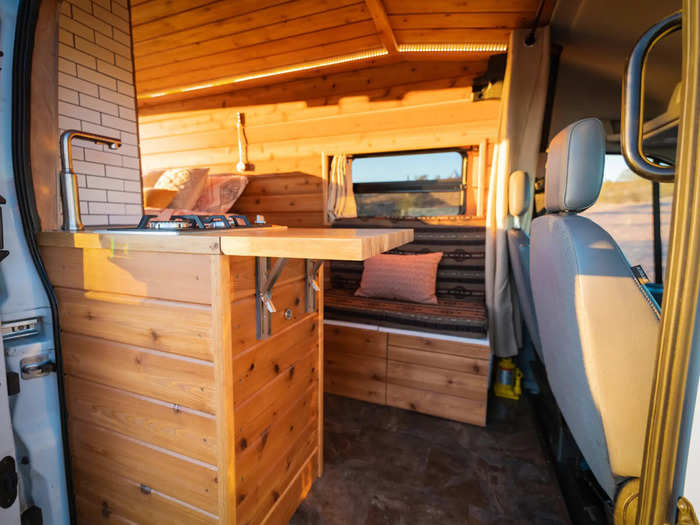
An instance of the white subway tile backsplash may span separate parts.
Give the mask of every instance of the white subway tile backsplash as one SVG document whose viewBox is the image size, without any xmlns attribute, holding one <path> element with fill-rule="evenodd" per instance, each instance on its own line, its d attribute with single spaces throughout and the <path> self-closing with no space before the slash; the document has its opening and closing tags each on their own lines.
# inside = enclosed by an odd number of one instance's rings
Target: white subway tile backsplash
<svg viewBox="0 0 700 525">
<path fill-rule="evenodd" d="M 87 187 L 90 188 L 121 191 L 125 189 L 125 182 L 121 180 L 117 179 L 110 178 L 98 176 L 86 176 Z"/>
<path fill-rule="evenodd" d="M 86 175 L 90 175 L 105 176 L 105 165 L 86 161 L 74 160 L 73 165 L 76 172 Z"/>
<path fill-rule="evenodd" d="M 140 193 L 134 193 L 115 191 L 107 191 L 107 200 L 110 202 L 130 204 L 138 204 L 142 201 Z"/>
<path fill-rule="evenodd" d="M 128 8 L 126 0 L 65 0 L 60 7 L 58 52 L 59 56 L 58 90 L 59 96 L 59 125 L 61 129 L 77 129 L 122 139 L 125 143 L 119 150 L 111 150 L 102 145 L 76 140 L 73 148 L 74 168 L 78 175 L 83 223 L 90 225 L 119 224 L 135 224 L 142 213 L 142 200 L 136 122 L 136 108 Z"/>
<path fill-rule="evenodd" d="M 115 116 L 119 116 L 119 109 L 117 105 L 101 99 L 87 95 L 81 94 L 79 98 L 79 104 L 84 107 L 85 107 L 104 113 L 110 114 Z"/>
</svg>

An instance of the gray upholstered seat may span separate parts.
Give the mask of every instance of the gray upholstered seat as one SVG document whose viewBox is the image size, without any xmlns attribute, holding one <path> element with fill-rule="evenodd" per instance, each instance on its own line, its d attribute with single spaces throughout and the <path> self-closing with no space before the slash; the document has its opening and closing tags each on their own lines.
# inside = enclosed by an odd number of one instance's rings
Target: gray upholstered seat
<svg viewBox="0 0 700 525">
<path fill-rule="evenodd" d="M 509 214 L 514 217 L 515 226 L 507 231 L 509 256 L 521 313 L 532 342 L 541 360 L 541 346 L 537 324 L 530 280 L 530 238 L 520 227 L 522 218 L 528 211 L 532 198 L 530 189 L 531 185 L 528 176 L 524 171 L 519 170 L 512 173 L 509 180 Z"/>
<path fill-rule="evenodd" d="M 625 257 L 612 237 L 597 224 L 577 214 L 594 204 L 600 192 L 604 167 L 605 137 L 602 123 L 596 119 L 585 119 L 568 126 L 553 138 L 548 152 L 545 200 L 547 214 L 534 220 L 531 233 L 531 278 L 544 363 L 551 388 L 568 427 L 597 480 L 610 497 L 614 499 L 618 484 L 622 479 L 640 476 L 652 379 L 656 357 L 656 345 L 660 313 L 644 287 L 636 280 Z"/>
</svg>

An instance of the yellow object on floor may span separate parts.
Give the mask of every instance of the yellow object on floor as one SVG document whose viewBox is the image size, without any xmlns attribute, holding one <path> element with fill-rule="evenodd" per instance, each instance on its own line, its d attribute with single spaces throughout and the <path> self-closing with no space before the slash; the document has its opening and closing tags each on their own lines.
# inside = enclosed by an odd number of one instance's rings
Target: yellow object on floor
<svg viewBox="0 0 700 525">
<path fill-rule="evenodd" d="M 511 399 L 518 400 L 522 393 L 522 381 L 523 373 L 516 367 L 512 358 L 503 358 L 498 361 L 496 375 L 496 380 L 494 386 L 494 392 L 496 396 Z"/>
</svg>

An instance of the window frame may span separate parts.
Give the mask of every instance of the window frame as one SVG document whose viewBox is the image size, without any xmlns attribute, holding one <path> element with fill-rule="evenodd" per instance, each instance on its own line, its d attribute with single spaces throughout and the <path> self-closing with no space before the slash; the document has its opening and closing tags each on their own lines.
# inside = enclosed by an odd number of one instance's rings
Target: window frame
<svg viewBox="0 0 700 525">
<path fill-rule="evenodd" d="M 468 153 L 473 148 L 457 147 L 440 148 L 405 150 L 388 152 L 353 154 L 347 156 L 351 162 L 355 159 L 377 157 L 383 157 L 441 153 L 458 153 L 462 158 L 461 176 L 459 182 L 452 180 L 398 181 L 376 182 L 353 182 L 353 194 L 377 194 L 455 192 L 459 192 L 460 200 L 458 213 L 448 216 L 453 217 L 465 215 L 467 204 L 466 200 L 467 192 L 468 158 Z M 408 217 L 418 217 L 416 216 L 404 216 Z"/>
</svg>

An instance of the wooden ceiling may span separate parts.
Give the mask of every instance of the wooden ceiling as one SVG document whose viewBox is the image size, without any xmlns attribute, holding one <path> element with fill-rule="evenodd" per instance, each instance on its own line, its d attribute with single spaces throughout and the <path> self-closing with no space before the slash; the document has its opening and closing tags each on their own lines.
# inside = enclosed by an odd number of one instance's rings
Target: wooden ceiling
<svg viewBox="0 0 700 525">
<path fill-rule="evenodd" d="M 401 47 L 407 44 L 506 44 L 510 29 L 532 26 L 541 0 L 224 0 L 133 0 L 131 8 L 136 83 L 139 99 L 147 99 L 159 94 L 196 89 L 218 84 L 232 84 L 248 77 L 320 68 L 329 59 L 364 53 L 385 56 L 386 60 L 447 58 L 465 60 L 467 53 L 404 53 Z M 545 0 L 539 23 L 548 23 L 555 0 Z"/>
</svg>

